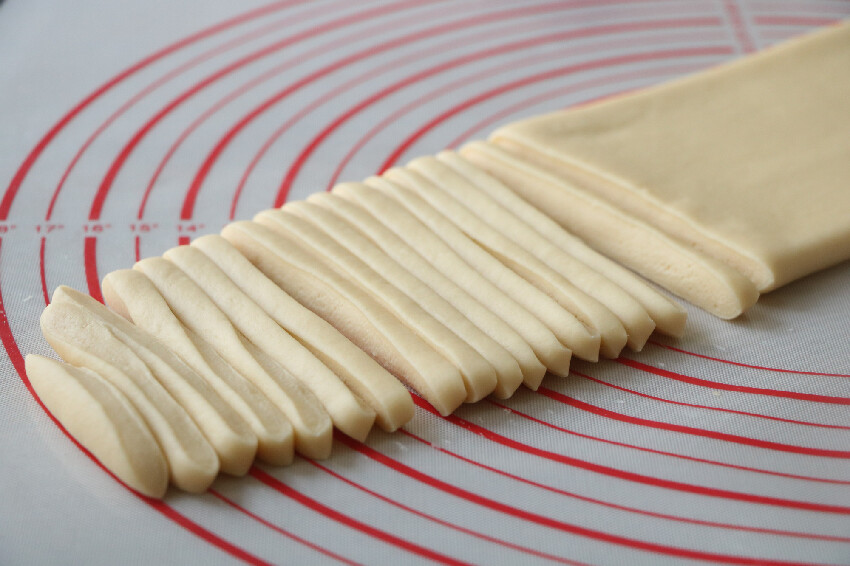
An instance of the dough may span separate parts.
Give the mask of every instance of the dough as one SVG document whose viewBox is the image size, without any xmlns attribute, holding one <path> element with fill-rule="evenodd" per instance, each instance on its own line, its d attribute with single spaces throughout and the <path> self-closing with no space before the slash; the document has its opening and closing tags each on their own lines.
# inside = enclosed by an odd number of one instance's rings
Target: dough
<svg viewBox="0 0 850 566">
<path fill-rule="evenodd" d="M 408 168 L 394 168 L 383 173 L 386 178 L 414 192 L 442 214 L 479 246 L 534 286 L 554 300 L 583 324 L 590 333 L 598 334 L 600 338 L 599 353 L 615 359 L 628 341 L 625 328 L 609 309 L 577 288 L 562 275 L 541 261 L 528 250 L 521 247 L 485 223 L 473 212 L 449 196 L 427 178 Z"/>
<path fill-rule="evenodd" d="M 305 347 L 282 328 L 234 283 L 199 249 L 188 246 L 179 246 L 165 252 L 164 257 L 176 265 L 203 290 L 230 320 L 236 329 L 261 350 L 284 368 L 319 399 L 336 427 L 344 433 L 359 441 L 365 440 L 375 420 L 375 412 L 356 397 L 337 376 Z"/>
<path fill-rule="evenodd" d="M 437 159 L 454 169 L 472 183 L 483 193 L 514 214 L 537 232 L 546 241 L 595 270 L 614 284 L 618 286 L 639 302 L 649 315 L 658 331 L 671 336 L 680 336 L 686 324 L 687 314 L 683 307 L 660 292 L 634 273 L 591 248 L 579 238 L 571 234 L 551 218 L 530 204 L 502 183 L 455 152 L 444 151 L 437 155 Z"/>
<path fill-rule="evenodd" d="M 414 405 L 410 394 L 400 382 L 364 352 L 323 319 L 296 301 L 262 273 L 225 239 L 217 235 L 209 235 L 194 240 L 191 245 L 201 250 L 244 292 L 250 295 L 279 325 L 296 338 L 342 379 L 348 387 L 375 411 L 379 426 L 390 433 L 410 420 L 414 414 Z"/>
<path fill-rule="evenodd" d="M 348 242 L 351 235 L 360 236 L 359 242 L 366 238 L 367 244 L 376 246 L 388 258 L 425 284 L 455 308 L 481 331 L 495 341 L 513 356 L 520 368 L 523 384 L 532 389 L 537 389 L 547 369 L 538 359 L 528 342 L 509 325 L 485 306 L 475 297 L 434 267 L 403 240 L 360 207 L 339 196 L 326 193 L 318 193 L 310 196 L 306 203 L 320 209 L 327 219 L 321 223 L 322 227 L 341 241 Z M 319 217 L 314 215 L 312 219 L 317 222 Z"/>
<path fill-rule="evenodd" d="M 476 402 L 490 394 L 496 387 L 496 375 L 493 366 L 468 344 L 391 284 L 385 278 L 307 222 L 282 210 L 269 210 L 255 216 L 255 221 L 285 236 L 296 239 L 307 246 L 317 257 L 321 257 L 342 275 L 347 277 L 379 301 L 403 323 L 415 332 L 434 349 L 457 367 L 463 379 L 467 394 L 464 402 Z"/>
<path fill-rule="evenodd" d="M 332 421 L 316 397 L 273 361 L 257 360 L 256 349 L 251 348 L 250 343 L 233 326 L 227 317 L 198 286 L 173 264 L 162 258 L 150 258 L 138 262 L 134 267 L 149 278 L 173 312 L 182 323 L 215 348 L 221 357 L 252 383 L 279 409 L 284 413 L 293 426 L 295 438 L 295 451 L 309 458 L 320 459 L 329 457 L 332 449 Z"/>
<path fill-rule="evenodd" d="M 27 376 L 40 400 L 66 430 L 110 471 L 129 487 L 148 497 L 162 498 L 168 488 L 168 466 L 160 447 L 138 411 L 118 389 L 92 370 L 80 368 L 41 356 L 31 354 L 26 356 L 25 364 Z"/>
<path fill-rule="evenodd" d="M 525 222 L 516 212 L 504 207 L 450 165 L 431 156 L 414 159 L 407 167 L 423 175 L 448 196 L 463 206 L 491 228 L 510 240 L 527 253 L 533 254 L 539 261 L 550 267 L 577 287 L 606 306 L 618 319 L 627 333 L 628 346 L 638 352 L 654 330 L 656 324 L 639 302 L 610 280 L 572 256 L 535 230 L 533 226 Z M 605 345 L 605 337 L 603 333 L 603 348 Z"/>
<path fill-rule="evenodd" d="M 254 222 L 236 222 L 225 227 L 221 234 L 266 275 L 302 304 L 326 320 L 400 379 L 418 392 L 443 415 L 449 415 L 465 400 L 466 392 L 462 377 L 457 369 L 369 295 L 319 261 L 298 243 Z"/>
<path fill-rule="evenodd" d="M 531 313 L 470 266 L 451 249 L 448 245 L 400 204 L 387 198 L 368 186 L 352 183 L 345 183 L 335 186 L 333 194 L 347 199 L 370 213 L 374 221 L 384 225 L 415 250 L 427 262 L 476 298 L 506 322 L 527 341 L 540 361 L 553 373 L 564 376 L 568 374 L 572 351 L 562 344 L 551 330 Z"/>
<path fill-rule="evenodd" d="M 680 80 L 591 105 L 524 120 L 497 130 L 490 139 L 516 155 L 547 169 L 593 195 L 708 254 L 747 276 L 761 292 L 768 291 L 850 257 L 850 105 L 850 23 L 844 23 L 763 51 L 749 57 Z"/>
<path fill-rule="evenodd" d="M 662 232 L 600 199 L 577 189 L 574 185 L 522 159 L 516 157 L 491 143 L 473 142 L 461 148 L 462 155 L 497 178 L 540 210 L 545 210 L 553 218 L 601 252 L 631 268 L 670 291 L 721 318 L 735 318 L 756 302 L 759 294 L 754 285 L 740 273 L 727 265 Z"/>
<path fill-rule="evenodd" d="M 520 367 L 511 354 L 476 326 L 442 297 L 396 262 L 365 236 L 333 214 L 314 203 L 303 201 L 294 201 L 286 204 L 285 211 L 309 222 L 338 245 L 344 247 L 346 253 L 355 256 L 416 302 L 425 312 L 429 313 L 464 340 L 493 366 L 496 378 L 493 394 L 502 399 L 510 397 L 522 382 L 523 376 Z"/>
<path fill-rule="evenodd" d="M 552 330 L 556 337 L 578 357 L 590 361 L 597 361 L 601 338 L 583 326 L 578 320 L 555 301 L 499 262 L 466 236 L 447 219 L 427 203 L 412 192 L 384 178 L 374 177 L 366 180 L 366 184 L 397 201 L 447 244 L 466 262 L 512 298 L 527 309 Z"/>
<path fill-rule="evenodd" d="M 53 301 L 43 312 L 41 318 L 42 333 L 54 350 L 69 364 L 90 369 L 103 377 L 118 389 L 139 412 L 162 450 L 168 463 L 170 480 L 179 488 L 192 492 L 204 492 L 214 480 L 219 470 L 219 461 L 216 452 L 183 407 L 177 402 L 154 376 L 144 362 L 102 322 L 88 310 L 70 301 L 57 300 L 57 293 L 63 294 L 64 288 L 60 286 L 54 294 Z"/>
<path fill-rule="evenodd" d="M 294 452 L 293 428 L 282 412 L 270 402 L 266 396 L 222 359 L 212 346 L 183 325 L 172 312 L 151 281 L 142 272 L 131 269 L 113 271 L 105 277 L 102 283 L 103 295 L 107 303 L 114 311 L 153 335 L 178 355 L 216 390 L 218 394 L 245 419 L 258 439 L 257 457 L 267 463 L 277 465 L 291 464 Z"/>
</svg>

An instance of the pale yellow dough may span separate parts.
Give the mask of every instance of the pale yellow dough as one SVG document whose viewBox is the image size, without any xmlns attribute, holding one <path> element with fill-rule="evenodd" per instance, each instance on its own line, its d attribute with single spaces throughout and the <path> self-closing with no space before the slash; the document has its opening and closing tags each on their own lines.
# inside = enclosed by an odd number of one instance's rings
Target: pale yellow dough
<svg viewBox="0 0 850 566">
<path fill-rule="evenodd" d="M 132 269 L 123 269 L 107 274 L 102 283 L 103 295 L 107 304 L 116 312 L 156 337 L 178 355 L 214 388 L 216 392 L 244 418 L 258 438 L 257 456 L 265 462 L 277 465 L 289 464 L 292 460 L 294 447 L 292 426 L 282 412 L 270 402 L 266 396 L 222 359 L 212 346 L 182 324 L 173 313 L 152 282 L 142 272 Z"/>
<path fill-rule="evenodd" d="M 465 402 L 476 402 L 490 394 L 496 386 L 496 374 L 491 364 L 452 331 L 437 320 L 428 312 L 391 284 L 380 274 L 372 269 L 329 237 L 306 221 L 282 210 L 269 210 L 256 215 L 254 220 L 283 235 L 297 239 L 308 247 L 318 257 L 323 257 L 331 267 L 358 284 L 380 302 L 401 321 L 458 368 L 463 378 L 467 393 Z"/>
<path fill-rule="evenodd" d="M 504 320 L 488 308 L 474 296 L 433 266 L 421 255 L 391 230 L 387 228 L 366 210 L 339 196 L 328 193 L 318 193 L 311 196 L 306 203 L 320 209 L 325 217 L 321 224 L 328 232 L 349 243 L 358 240 L 369 239 L 365 247 L 373 245 L 379 248 L 374 255 L 382 255 L 424 283 L 457 310 L 480 330 L 510 353 L 519 365 L 523 384 L 533 389 L 538 387 L 546 372 L 546 368 L 538 359 L 528 342 Z M 507 385 L 503 391 L 507 396 L 511 386 Z M 381 270 L 386 273 L 394 270 Z M 497 369 L 503 364 L 497 364 Z"/>
<path fill-rule="evenodd" d="M 25 361 L 27 376 L 39 398 L 50 412 L 74 438 L 88 450 L 109 470 L 128 486 L 146 496 L 161 498 L 168 488 L 168 466 L 162 451 L 140 414 L 120 391 L 97 373 L 86 368 L 80 368 L 41 356 L 29 354 Z"/>
<path fill-rule="evenodd" d="M 763 293 L 850 257 L 850 23 L 844 23 L 691 77 L 591 105 L 524 120 L 497 130 L 490 139 L 515 154 L 551 171 L 575 185 L 708 254 L 745 275 Z"/>
<path fill-rule="evenodd" d="M 141 260 L 133 267 L 148 276 L 172 311 L 183 324 L 215 348 L 221 357 L 256 386 L 274 405 L 282 411 L 293 426 L 296 452 L 310 458 L 321 459 L 329 457 L 332 450 L 332 421 L 316 396 L 277 363 L 262 356 L 262 352 L 233 327 L 229 319 L 204 292 L 201 288 L 171 262 L 160 257 Z"/>
<path fill-rule="evenodd" d="M 294 336 L 339 376 L 351 390 L 368 404 L 375 411 L 377 424 L 386 431 L 394 431 L 410 420 L 414 414 L 414 404 L 408 391 L 398 380 L 326 321 L 296 301 L 248 261 L 240 252 L 221 236 L 209 235 L 194 240 L 191 245 L 201 250 L 246 293 L 288 332 Z"/>
</svg>

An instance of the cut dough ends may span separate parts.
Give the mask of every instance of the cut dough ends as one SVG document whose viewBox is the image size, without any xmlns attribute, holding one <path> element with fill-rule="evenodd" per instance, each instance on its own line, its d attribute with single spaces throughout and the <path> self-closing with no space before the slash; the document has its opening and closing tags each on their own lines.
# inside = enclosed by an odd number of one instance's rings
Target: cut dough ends
<svg viewBox="0 0 850 566">
<path fill-rule="evenodd" d="M 164 456 L 153 435 L 138 412 L 122 393 L 94 371 L 84 368 L 79 368 L 46 357 L 29 354 L 25 361 L 27 376 L 40 399 L 66 430 L 111 472 L 130 488 L 148 497 L 162 498 L 168 488 L 168 467 Z"/>
<path fill-rule="evenodd" d="M 628 214 L 599 198 L 578 189 L 570 183 L 524 160 L 518 158 L 489 142 L 473 142 L 461 149 L 462 156 L 496 177 L 540 210 L 546 210 L 550 216 L 601 252 L 629 267 L 675 294 L 723 319 L 735 318 L 754 304 L 759 294 L 752 282 L 731 267 L 662 232 L 643 221 Z"/>
</svg>

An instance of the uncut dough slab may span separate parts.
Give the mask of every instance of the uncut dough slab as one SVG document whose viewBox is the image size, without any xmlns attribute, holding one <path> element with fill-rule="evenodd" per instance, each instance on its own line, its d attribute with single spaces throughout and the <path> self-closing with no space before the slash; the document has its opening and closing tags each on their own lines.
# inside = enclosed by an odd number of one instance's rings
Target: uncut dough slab
<svg viewBox="0 0 850 566">
<path fill-rule="evenodd" d="M 406 424 L 414 415 L 414 404 L 409 392 L 398 380 L 326 321 L 296 301 L 248 261 L 240 252 L 221 236 L 209 235 L 194 240 L 191 245 L 201 250 L 245 292 L 249 294 L 277 323 L 300 341 L 339 376 L 351 390 L 367 403 L 377 413 L 376 422 L 382 429 L 391 432 Z"/>
<path fill-rule="evenodd" d="M 654 288 L 646 281 L 631 271 L 593 249 L 579 238 L 568 232 L 551 218 L 530 204 L 498 180 L 455 152 L 445 151 L 437 154 L 437 159 L 456 170 L 476 186 L 481 191 L 529 225 L 548 242 L 590 267 L 621 288 L 638 301 L 650 316 L 657 330 L 667 335 L 678 336 L 683 333 L 688 315 L 683 307 Z"/>
<path fill-rule="evenodd" d="M 156 440 L 141 416 L 125 396 L 105 379 L 92 370 L 77 367 L 44 357 L 30 354 L 25 359 L 26 373 L 40 400 L 70 434 L 126 485 L 146 496 L 157 498 L 163 497 L 168 487 L 168 465 Z"/>
<path fill-rule="evenodd" d="M 709 254 L 746 275 L 760 291 L 768 291 L 850 257 L 850 114 L 850 22 L 785 43 L 723 66 L 650 89 L 579 108 L 531 118 L 500 128 L 490 140 L 552 171 L 639 218 Z"/>
</svg>

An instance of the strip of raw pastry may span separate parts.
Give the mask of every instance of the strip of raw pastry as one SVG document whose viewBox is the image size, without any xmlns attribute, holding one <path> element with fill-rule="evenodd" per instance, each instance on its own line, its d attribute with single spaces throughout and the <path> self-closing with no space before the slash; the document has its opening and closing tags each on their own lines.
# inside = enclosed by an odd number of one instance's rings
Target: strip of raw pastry
<svg viewBox="0 0 850 566">
<path fill-rule="evenodd" d="M 397 266 L 422 282 L 450 304 L 480 330 L 504 348 L 516 361 L 521 371 L 523 385 L 536 390 L 546 373 L 546 368 L 538 359 L 528 342 L 507 323 L 481 303 L 477 299 L 435 268 L 416 251 L 362 208 L 337 195 L 326 193 L 318 193 L 310 196 L 306 202 L 322 212 L 324 216 L 313 215 L 311 219 L 344 244 L 350 241 L 360 250 L 361 246 L 353 243 L 355 237 L 359 237 L 356 241 L 364 243 L 363 248 L 374 246 L 380 249 L 377 254 L 396 262 Z M 382 273 L 391 273 L 395 271 L 392 267 L 378 268 L 378 264 L 372 266 Z"/>
<path fill-rule="evenodd" d="M 414 416 L 414 404 L 408 391 L 395 377 L 326 321 L 296 301 L 260 271 L 223 237 L 216 235 L 209 235 L 193 240 L 192 245 L 205 253 L 242 291 L 246 293 L 282 327 L 308 348 L 317 357 L 337 374 L 351 390 L 369 405 L 377 413 L 376 421 L 382 429 L 391 432 L 406 424 Z"/>
<path fill-rule="evenodd" d="M 444 325 L 366 264 L 308 222 L 282 210 L 268 210 L 255 216 L 254 221 L 290 238 L 296 239 L 313 253 L 322 258 L 341 275 L 358 284 L 438 352 L 457 367 L 463 379 L 466 390 L 465 403 L 477 402 L 493 392 L 497 383 L 495 370 L 491 364 L 458 335 Z"/>
<path fill-rule="evenodd" d="M 266 275 L 302 304 L 326 320 L 387 369 L 422 395 L 443 415 L 448 415 L 464 402 L 466 391 L 462 377 L 457 369 L 363 290 L 319 262 L 296 241 L 285 237 L 255 222 L 239 222 L 227 225 L 221 234 Z"/>
<path fill-rule="evenodd" d="M 497 260 L 464 234 L 446 218 L 414 193 L 382 177 L 372 177 L 364 182 L 382 194 L 389 196 L 416 217 L 455 251 L 461 258 L 549 327 L 561 343 L 570 348 L 575 356 L 590 361 L 598 361 L 600 336 L 592 333 L 555 301 Z"/>
<path fill-rule="evenodd" d="M 221 471 L 234 475 L 244 475 L 250 467 L 256 454 L 258 440 L 244 419 L 226 402 L 217 394 L 213 388 L 168 348 L 153 336 L 110 310 L 90 296 L 66 287 L 60 287 L 53 295 L 53 302 L 76 304 L 109 328 L 112 333 L 137 355 L 173 398 L 186 410 L 215 450 L 219 458 Z"/>
<path fill-rule="evenodd" d="M 25 361 L 26 372 L 29 380 L 42 403 L 67 431 L 111 472 L 129 487 L 148 497 L 162 498 L 168 488 L 168 465 L 159 445 L 140 414 L 122 393 L 105 379 L 90 369 L 77 367 L 38 355 L 28 354 Z"/>
<path fill-rule="evenodd" d="M 102 282 L 103 295 L 107 303 L 114 311 L 153 335 L 178 355 L 194 370 L 213 387 L 218 394 L 247 422 L 258 439 L 257 457 L 267 463 L 277 465 L 285 465 L 291 463 L 294 451 L 294 440 L 292 426 L 282 412 L 270 402 L 266 396 L 222 359 L 209 344 L 183 325 L 176 317 L 151 281 L 140 271 L 125 268 L 108 274 Z"/>
<path fill-rule="evenodd" d="M 356 397 L 340 378 L 278 324 L 245 293 L 200 250 L 189 246 L 180 246 L 166 251 L 163 256 L 176 265 L 203 290 L 230 320 L 234 327 L 249 340 L 288 371 L 318 398 L 338 429 L 359 441 L 365 440 L 374 423 L 376 413 Z"/>
<path fill-rule="evenodd" d="M 420 173 L 457 202 L 464 206 L 467 214 L 475 210 L 475 217 L 513 242 L 568 280 L 581 290 L 602 303 L 618 318 L 627 334 L 629 348 L 640 351 L 655 328 L 655 323 L 640 303 L 611 281 L 553 244 L 518 216 L 502 206 L 452 167 L 434 157 L 428 156 L 413 160 L 407 167 Z M 602 339 L 605 348 L 605 336 L 603 332 Z"/>
<path fill-rule="evenodd" d="M 735 270 L 715 259 L 663 233 L 644 222 L 623 212 L 600 199 L 576 189 L 568 183 L 529 163 L 518 159 L 490 143 L 477 141 L 462 148 L 461 153 L 471 161 L 499 179 L 539 209 L 544 210 L 557 221 L 603 253 L 640 273 L 649 279 L 697 306 L 721 318 L 730 319 L 739 315 L 756 302 L 759 294 L 752 282 Z"/>
<path fill-rule="evenodd" d="M 214 480 L 219 470 L 219 460 L 212 446 L 186 411 L 155 378 L 141 359 L 112 333 L 110 329 L 84 308 L 69 302 L 52 302 L 41 314 L 41 327 L 44 337 L 54 350 L 69 364 L 90 369 L 103 377 L 123 393 L 138 411 L 154 436 L 167 461 L 170 480 L 180 489 L 197 493 L 205 491 Z"/>
<path fill-rule="evenodd" d="M 477 244 L 531 284 L 554 300 L 583 324 L 590 333 L 598 334 L 600 338 L 599 353 L 610 358 L 616 358 L 628 340 L 625 329 L 620 321 L 607 307 L 574 286 L 569 280 L 484 222 L 467 208 L 447 194 L 424 176 L 408 168 L 394 168 L 384 172 L 384 177 L 405 188 L 411 190 L 438 211 Z"/>
<path fill-rule="evenodd" d="M 246 346 L 248 342 L 233 326 L 227 317 L 195 283 L 172 263 L 162 258 L 149 258 L 136 263 L 134 268 L 145 274 L 155 286 L 172 311 L 183 324 L 207 342 L 237 371 L 252 382 L 270 401 L 286 415 L 294 429 L 295 452 L 309 458 L 324 459 L 330 455 L 332 448 L 332 421 L 317 398 L 296 380 L 286 379 L 286 375 L 277 371 L 269 373 Z"/>
<path fill-rule="evenodd" d="M 336 186 L 332 195 L 346 199 L 368 213 L 372 221 L 385 226 L 420 255 L 429 264 L 477 299 L 499 317 L 510 325 L 530 345 L 538 359 L 554 374 L 567 376 L 572 353 L 545 324 L 465 262 L 440 238 L 397 202 L 384 196 L 367 186 L 357 183 L 344 183 Z"/>
<path fill-rule="evenodd" d="M 314 230 L 318 230 L 327 238 L 331 238 L 338 248 L 337 254 L 350 254 L 359 258 L 375 272 L 379 273 L 398 289 L 417 302 L 419 306 L 464 340 L 491 364 L 495 371 L 496 381 L 492 394 L 503 399 L 510 397 L 522 382 L 523 377 L 519 365 L 510 353 L 488 336 L 443 298 L 384 253 L 366 237 L 350 226 L 339 222 L 336 217 L 316 204 L 304 201 L 288 202 L 282 211 L 309 222 Z"/>
<path fill-rule="evenodd" d="M 484 193 L 533 228 L 545 240 L 596 271 L 621 288 L 639 302 L 649 315 L 655 324 L 655 328 L 662 333 L 673 336 L 681 335 L 686 324 L 687 314 L 683 307 L 654 288 L 646 281 L 631 271 L 596 251 L 579 238 L 568 232 L 559 224 L 529 203 L 501 182 L 456 152 L 445 151 L 437 154 L 437 159 L 459 172 Z"/>
</svg>

